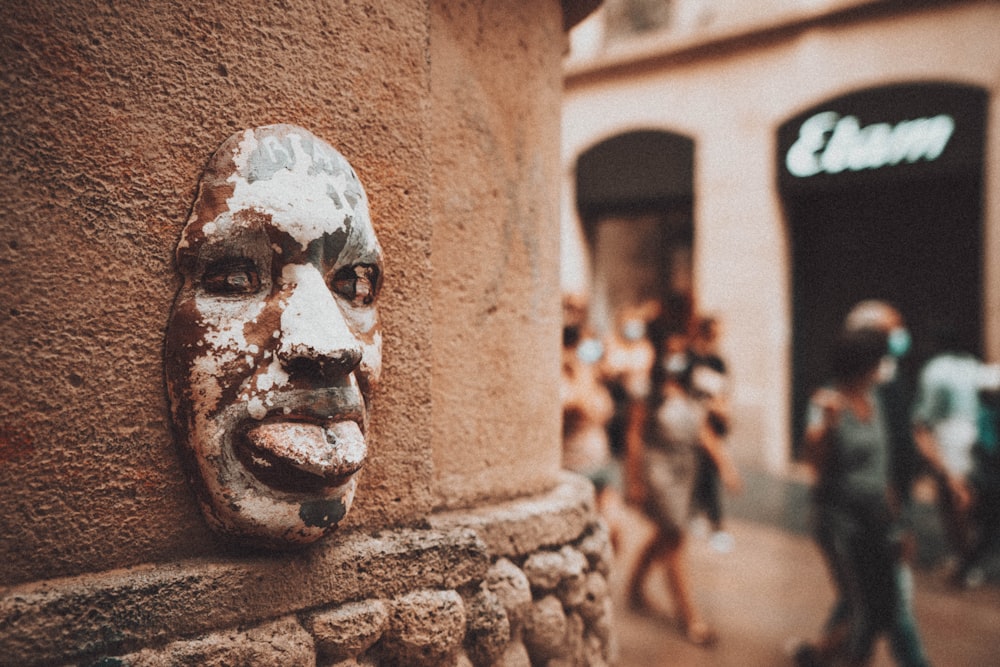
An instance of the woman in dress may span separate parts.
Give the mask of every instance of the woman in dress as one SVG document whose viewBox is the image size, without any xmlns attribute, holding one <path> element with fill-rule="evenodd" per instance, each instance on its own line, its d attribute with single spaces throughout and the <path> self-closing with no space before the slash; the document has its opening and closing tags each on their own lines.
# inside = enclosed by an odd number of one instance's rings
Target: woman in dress
<svg viewBox="0 0 1000 667">
<path fill-rule="evenodd" d="M 697 645 L 712 645 L 717 637 L 694 604 L 687 566 L 687 526 L 697 465 L 697 453 L 701 447 L 712 457 L 727 488 L 739 491 L 741 479 L 715 431 L 711 428 L 705 408 L 689 394 L 690 365 L 685 362 L 686 341 L 683 336 L 672 336 L 667 341 L 664 362 L 654 368 L 653 390 L 642 436 L 629 438 L 629 456 L 637 463 L 643 494 L 642 510 L 654 524 L 656 531 L 641 553 L 629 585 L 629 601 L 632 606 L 641 609 L 649 606 L 643 591 L 643 586 L 650 567 L 657 562 L 663 563 L 678 620 L 688 640 Z"/>
</svg>

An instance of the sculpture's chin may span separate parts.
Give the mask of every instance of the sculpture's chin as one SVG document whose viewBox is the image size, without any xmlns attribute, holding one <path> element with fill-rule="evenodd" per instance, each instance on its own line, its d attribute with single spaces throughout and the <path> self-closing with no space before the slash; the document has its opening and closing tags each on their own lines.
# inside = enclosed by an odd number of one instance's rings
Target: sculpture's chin
<svg viewBox="0 0 1000 667">
<path fill-rule="evenodd" d="M 337 488 L 325 487 L 315 493 L 295 493 L 295 499 L 288 499 L 287 494 L 269 493 L 261 494 L 259 486 L 244 489 L 224 504 L 219 497 L 203 503 L 203 510 L 210 524 L 221 534 L 242 546 L 261 547 L 270 550 L 295 550 L 316 542 L 334 530 L 350 510 L 357 486 L 356 479 L 351 478 Z"/>
</svg>

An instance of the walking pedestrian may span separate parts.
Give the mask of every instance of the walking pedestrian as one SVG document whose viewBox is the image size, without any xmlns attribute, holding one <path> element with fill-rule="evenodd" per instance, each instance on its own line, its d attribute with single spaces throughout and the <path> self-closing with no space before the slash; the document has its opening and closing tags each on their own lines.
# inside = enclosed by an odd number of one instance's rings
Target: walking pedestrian
<svg viewBox="0 0 1000 667">
<path fill-rule="evenodd" d="M 729 381 L 726 364 L 719 351 L 720 330 L 721 326 L 717 318 L 710 316 L 698 317 L 694 326 L 688 353 L 691 370 L 691 394 L 706 408 L 709 426 L 717 437 L 721 445 L 725 446 L 731 420 L 728 397 Z M 719 471 L 714 459 L 704 447 L 698 450 L 698 466 L 693 496 L 692 512 L 695 517 L 704 513 L 711 530 L 710 545 L 719 553 L 729 553 L 734 547 L 733 537 L 724 529 L 723 520 L 722 485 Z"/>
<path fill-rule="evenodd" d="M 987 366 L 962 346 L 955 329 L 948 324 L 939 324 L 934 333 L 935 353 L 921 371 L 916 404 L 913 411 L 914 438 L 937 484 L 938 501 L 951 547 L 959 560 L 952 580 L 959 586 L 977 585 L 982 574 L 978 562 L 981 551 L 975 519 L 990 508 L 977 503 L 977 490 L 986 499 L 990 494 L 982 482 L 988 479 L 977 466 L 977 452 L 995 449 L 995 431 L 986 436 L 984 417 L 988 412 L 979 395 L 984 390 L 996 390 L 998 380 L 996 367 Z"/>
<path fill-rule="evenodd" d="M 886 333 L 872 328 L 842 331 L 835 343 L 831 362 L 832 382 L 814 393 L 810 400 L 804 443 L 806 459 L 816 476 L 812 494 L 816 540 L 825 557 L 840 601 L 818 644 L 801 646 L 795 657 L 799 666 L 824 665 L 864 666 L 870 661 L 876 639 L 884 633 L 889 636 L 896 663 L 909 667 L 927 665 L 914 621 L 900 614 L 911 608 L 912 580 L 908 569 L 902 567 L 902 532 L 899 522 L 899 510 L 891 491 L 889 464 L 889 433 L 883 405 L 877 391 L 879 370 L 888 349 Z"/>
<path fill-rule="evenodd" d="M 599 376 L 599 363 L 603 355 L 601 342 L 589 334 L 586 323 L 587 305 L 585 297 L 573 294 L 564 296 L 563 303 L 564 318 L 561 387 L 561 397 L 563 412 L 563 430 L 562 467 L 585 476 L 594 484 L 596 508 L 607 524 L 613 546 L 617 547 L 622 507 L 618 487 L 618 467 L 612 456 L 606 427 L 612 416 L 614 407 L 611 395 Z"/>
<path fill-rule="evenodd" d="M 653 389 L 641 441 L 629 441 L 629 454 L 640 462 L 644 514 L 655 524 L 655 533 L 642 550 L 628 587 L 630 605 L 641 609 L 649 606 L 643 590 L 646 577 L 653 564 L 659 562 L 665 567 L 669 589 L 678 619 L 687 639 L 696 645 L 707 646 L 713 645 L 717 637 L 696 606 L 692 595 L 687 562 L 687 526 L 696 467 L 696 454 L 699 447 L 704 447 L 716 460 L 724 483 L 735 490 L 741 486 L 740 476 L 709 425 L 704 407 L 689 394 L 690 366 L 680 368 L 672 362 L 671 354 L 683 354 L 686 346 L 683 336 L 674 336 L 668 339 L 666 363 L 654 365 Z"/>
</svg>

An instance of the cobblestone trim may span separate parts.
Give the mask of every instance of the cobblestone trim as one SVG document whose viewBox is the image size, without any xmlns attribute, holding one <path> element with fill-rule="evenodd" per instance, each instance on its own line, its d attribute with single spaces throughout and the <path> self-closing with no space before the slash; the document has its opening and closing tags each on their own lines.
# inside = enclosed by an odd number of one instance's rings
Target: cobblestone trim
<svg viewBox="0 0 1000 667">
<path fill-rule="evenodd" d="M 608 571 L 610 552 L 608 535 L 593 513 L 591 487 L 579 478 L 566 475 L 551 493 L 467 512 L 451 512 L 430 518 L 430 528 L 385 531 L 375 536 L 352 535 L 318 554 L 221 562 L 196 561 L 36 583 L 9 589 L 0 596 L 0 655 L 22 665 L 85 665 L 95 667 L 160 667 L 246 665 L 342 667 L 378 665 L 507 667 L 609 664 L 612 644 Z"/>
</svg>

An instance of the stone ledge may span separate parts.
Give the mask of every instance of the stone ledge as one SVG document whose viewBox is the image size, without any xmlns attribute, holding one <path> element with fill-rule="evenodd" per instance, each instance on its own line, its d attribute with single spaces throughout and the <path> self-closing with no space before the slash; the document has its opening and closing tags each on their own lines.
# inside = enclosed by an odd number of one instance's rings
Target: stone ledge
<svg viewBox="0 0 1000 667">
<path fill-rule="evenodd" d="M 76 577 L 41 581 L 10 587 L 0 593 L 0 654 L 23 665 L 62 664 L 102 654 L 120 654 L 216 630 L 261 623 L 299 612 L 369 598 L 393 598 L 421 588 L 455 589 L 484 579 L 493 559 L 523 556 L 541 548 L 556 547 L 578 539 L 593 523 L 593 487 L 582 477 L 566 473 L 556 488 L 547 493 L 465 511 L 451 511 L 429 517 L 430 529 L 399 528 L 370 535 L 358 532 L 333 535 L 329 541 L 303 553 L 252 556 L 247 558 L 205 559 L 142 566 Z"/>
<path fill-rule="evenodd" d="M 197 560 L 138 567 L 59 580 L 37 582 L 8 588 L 0 600 L 0 655 L 18 658 L 18 664 L 39 665 L 100 653 L 118 653 L 206 631 L 264 621 L 311 608 L 369 597 L 390 597 L 424 587 L 454 588 L 484 576 L 491 562 L 482 542 L 472 531 L 399 529 L 370 536 L 358 533 L 336 537 L 323 547 L 300 554 L 267 555 L 229 561 Z"/>
<path fill-rule="evenodd" d="M 471 528 L 484 541 L 491 556 L 516 558 L 546 547 L 560 546 L 578 538 L 592 522 L 595 512 L 593 486 L 585 477 L 568 472 L 560 473 L 558 486 L 546 493 L 468 510 L 458 510 L 436 513 L 430 517 L 431 527 L 441 530 Z"/>
</svg>

